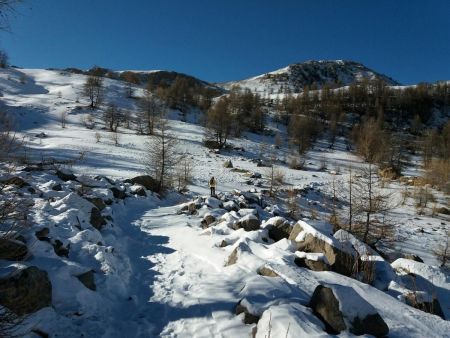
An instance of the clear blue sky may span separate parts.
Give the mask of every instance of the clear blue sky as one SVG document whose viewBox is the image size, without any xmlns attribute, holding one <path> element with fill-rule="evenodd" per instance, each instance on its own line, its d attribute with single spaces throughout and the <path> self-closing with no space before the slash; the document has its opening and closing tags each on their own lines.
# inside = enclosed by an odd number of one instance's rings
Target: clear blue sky
<svg viewBox="0 0 450 338">
<path fill-rule="evenodd" d="M 27 68 L 68 67 L 90 68 L 94 64 L 113 69 L 160 69 L 180 71 L 211 81 L 222 81 L 240 79 L 274 70 L 292 63 L 313 59 L 338 59 L 355 60 L 407 84 L 423 81 L 450 80 L 450 0 L 270 0 L 25 0 L 26 4 L 11 21 L 12 34 L 0 33 L 0 47 L 8 50 L 12 64 Z"/>
</svg>

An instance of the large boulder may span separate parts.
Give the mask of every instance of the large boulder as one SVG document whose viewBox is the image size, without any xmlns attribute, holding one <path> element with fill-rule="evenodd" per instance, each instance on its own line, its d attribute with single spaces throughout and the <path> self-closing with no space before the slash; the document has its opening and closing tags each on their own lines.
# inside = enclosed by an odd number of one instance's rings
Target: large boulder
<svg viewBox="0 0 450 338">
<path fill-rule="evenodd" d="M 140 185 L 151 191 L 158 191 L 159 185 L 158 181 L 156 180 L 152 177 L 148 175 L 141 175 L 143 176 L 139 176 L 129 179 L 125 180 L 125 183 L 129 183 L 136 184 Z"/>
<path fill-rule="evenodd" d="M 348 276 L 352 275 L 356 260 L 354 255 L 354 251 L 348 243 L 339 242 L 339 241 L 319 231 L 303 221 L 299 221 L 295 225 L 289 237 L 289 239 L 295 242 L 297 250 L 299 251 L 311 253 L 324 253 L 328 263 L 331 267 L 332 271 Z"/>
<path fill-rule="evenodd" d="M 268 221 L 270 221 L 273 219 L 269 227 L 268 234 L 271 239 L 272 239 L 276 242 L 280 240 L 285 238 L 288 239 L 293 227 L 292 226 L 287 220 L 281 217 L 273 217 L 273 218 Z"/>
<path fill-rule="evenodd" d="M 322 285 L 317 286 L 311 298 L 310 306 L 314 312 L 325 324 L 329 333 L 337 334 L 348 328 L 350 332 L 356 335 L 368 334 L 377 337 L 384 337 L 388 335 L 389 329 L 387 325 L 375 309 L 351 287 L 343 286 L 334 284 L 326 286 Z"/>
<path fill-rule="evenodd" d="M 208 213 L 209 214 L 206 214 L 201 222 L 202 227 L 205 228 L 209 227 L 210 225 L 216 221 L 216 218 L 212 215 Z"/>
<path fill-rule="evenodd" d="M 312 253 L 296 252 L 296 256 L 294 262 L 297 266 L 309 269 L 313 271 L 327 271 L 331 270 L 330 266 L 326 260 L 326 258 L 323 254 L 319 253 Z"/>
<path fill-rule="evenodd" d="M 260 222 L 258 218 L 258 217 L 253 214 L 249 214 L 239 219 L 232 227 L 236 230 L 242 228 L 246 231 L 251 231 L 258 230 L 260 227 Z"/>
<path fill-rule="evenodd" d="M 8 260 L 13 261 L 21 261 L 27 256 L 28 252 L 27 246 L 23 242 L 13 239 L 6 238 L 2 238 L 0 241 L 0 259 Z"/>
<path fill-rule="evenodd" d="M 13 273 L 5 277 L 0 278 L 0 305 L 4 306 L 19 315 L 27 314 L 35 312 L 40 309 L 51 305 L 52 301 L 52 286 L 48 276 L 47 272 L 39 269 L 36 267 L 32 266 L 30 267 L 24 267 L 17 270 Z"/>
</svg>

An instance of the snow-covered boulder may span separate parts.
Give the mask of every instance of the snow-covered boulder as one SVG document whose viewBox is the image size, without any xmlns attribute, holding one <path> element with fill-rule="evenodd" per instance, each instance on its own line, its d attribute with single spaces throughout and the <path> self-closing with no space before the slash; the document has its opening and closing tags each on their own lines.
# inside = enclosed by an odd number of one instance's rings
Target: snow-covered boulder
<svg viewBox="0 0 450 338">
<path fill-rule="evenodd" d="M 241 228 L 245 230 L 246 231 L 254 231 L 259 229 L 260 227 L 260 222 L 258 218 L 258 217 L 253 214 L 247 214 L 247 215 L 241 218 L 234 224 L 233 228 L 236 230 Z"/>
<path fill-rule="evenodd" d="M 277 217 L 273 217 L 268 220 L 261 225 L 262 228 L 267 228 L 268 230 L 268 236 L 276 242 L 284 238 L 288 239 L 293 227 L 290 222 L 285 219 L 285 218 L 278 216 Z"/>
<path fill-rule="evenodd" d="M 378 337 L 385 337 L 389 332 L 389 328 L 376 309 L 360 296 L 353 288 L 336 284 L 328 285 L 321 285 L 317 286 L 311 298 L 310 306 L 314 312 L 320 316 L 327 326 L 328 330 L 332 333 L 340 333 L 348 328 L 355 335 L 369 334 Z"/>
<path fill-rule="evenodd" d="M 324 231 L 318 229 L 303 221 L 298 221 L 294 226 L 289 238 L 291 240 L 295 242 L 297 250 L 300 251 L 312 253 L 323 253 L 331 267 L 332 271 L 348 276 L 352 275 L 355 262 L 355 254 L 354 250 L 349 243 L 345 242 L 343 243 L 332 237 L 324 233 Z"/>
<path fill-rule="evenodd" d="M 140 185 L 144 187 L 146 189 L 152 191 L 158 191 L 159 185 L 157 181 L 152 177 L 148 175 L 141 175 L 143 176 L 139 176 L 123 181 L 126 183 L 130 183 L 134 185 Z"/>
<path fill-rule="evenodd" d="M 327 259 L 323 253 L 309 253 L 296 251 L 296 256 L 294 262 L 297 266 L 307 268 L 314 271 L 328 271 L 331 269 L 328 263 Z"/>
</svg>

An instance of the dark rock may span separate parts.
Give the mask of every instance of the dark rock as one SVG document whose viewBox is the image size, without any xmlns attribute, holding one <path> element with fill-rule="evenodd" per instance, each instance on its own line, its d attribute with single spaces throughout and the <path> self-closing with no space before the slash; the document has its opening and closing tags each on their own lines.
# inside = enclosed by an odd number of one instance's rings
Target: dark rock
<svg viewBox="0 0 450 338">
<path fill-rule="evenodd" d="M 229 245 L 228 242 L 227 242 L 224 240 L 223 239 L 221 243 L 220 243 L 219 247 L 223 247 L 221 248 L 225 247 Z"/>
<path fill-rule="evenodd" d="M 437 208 L 436 211 L 438 213 L 446 215 L 450 215 L 450 209 L 449 209 L 445 207 L 439 207 L 441 208 Z"/>
<path fill-rule="evenodd" d="M 9 185 L 14 185 L 18 187 L 18 188 L 22 188 L 30 185 L 26 181 L 19 177 L 11 177 L 11 178 L 4 180 L 1 181 L 2 184 Z"/>
<path fill-rule="evenodd" d="M 56 172 L 56 176 L 61 179 L 61 180 L 66 182 L 67 181 L 76 181 L 77 178 L 76 177 L 73 173 L 61 171 L 62 170 L 57 170 Z"/>
<path fill-rule="evenodd" d="M 315 289 L 310 301 L 309 305 L 313 311 L 325 324 L 328 332 L 336 335 L 347 328 L 344 321 L 343 315 L 339 308 L 339 303 L 333 293 L 332 289 L 319 285 Z"/>
<path fill-rule="evenodd" d="M 6 238 L 2 238 L 0 241 L 0 259 L 8 260 L 13 261 L 20 261 L 24 259 L 28 254 L 28 250 L 26 245 L 20 241 L 13 239 Z"/>
<path fill-rule="evenodd" d="M 285 238 L 289 238 L 290 234 L 292 231 L 292 227 L 287 220 L 281 218 L 275 222 L 271 228 L 270 226 L 268 233 L 269 237 L 275 241 L 276 242 L 280 240 Z"/>
<path fill-rule="evenodd" d="M 147 194 L 144 188 L 142 187 L 138 187 L 134 189 L 133 188 L 132 194 L 139 196 L 141 196 L 146 197 L 147 195 Z"/>
<path fill-rule="evenodd" d="M 141 175 L 143 176 L 139 176 L 123 181 L 126 183 L 138 184 L 143 186 L 148 190 L 152 191 L 157 192 L 159 188 L 159 184 L 155 179 L 148 175 Z"/>
<path fill-rule="evenodd" d="M 115 187 L 112 187 L 110 190 L 112 191 L 114 198 L 121 199 L 125 199 L 127 195 L 126 195 L 125 191 L 119 189 Z"/>
<path fill-rule="evenodd" d="M 237 305 L 235 311 L 236 315 L 238 315 L 242 313 L 244 313 L 244 323 L 247 324 L 255 324 L 259 322 L 260 317 L 256 315 L 250 313 L 246 307 L 241 304 L 241 300 Z"/>
<path fill-rule="evenodd" d="M 437 298 L 433 298 L 432 302 L 428 302 L 420 300 L 419 297 L 416 296 L 414 292 L 413 292 L 406 294 L 405 300 L 407 304 L 413 307 L 422 311 L 436 315 L 440 317 L 445 320 L 445 317 L 443 312 L 439 301 Z"/>
<path fill-rule="evenodd" d="M 104 218 L 101 214 L 100 210 L 94 207 L 91 210 L 90 222 L 94 228 L 95 227 L 97 230 L 101 230 L 103 226 L 107 224 L 106 220 Z"/>
<path fill-rule="evenodd" d="M 49 235 L 50 232 L 49 228 L 45 227 L 35 232 L 35 236 L 36 236 L 38 240 L 43 241 L 45 241 L 50 242 L 50 238 Z"/>
<path fill-rule="evenodd" d="M 27 191 L 28 189 L 28 193 L 29 191 L 31 194 L 35 194 L 36 193 L 36 189 L 32 187 L 28 187 Z"/>
<path fill-rule="evenodd" d="M 58 183 L 59 184 L 55 184 L 52 188 L 52 190 L 57 191 L 62 191 L 62 185 Z"/>
<path fill-rule="evenodd" d="M 102 198 L 98 197 L 86 197 L 86 201 L 87 200 L 93 204 L 97 209 L 101 211 L 106 208 L 106 207 L 105 203 Z"/>
<path fill-rule="evenodd" d="M 236 222 L 232 227 L 236 230 L 242 228 L 246 231 L 254 231 L 259 229 L 260 227 L 260 222 L 259 220 L 256 216 L 252 215 L 247 215 L 242 218 Z"/>
<path fill-rule="evenodd" d="M 52 286 L 46 271 L 39 270 L 37 267 L 32 266 L 26 268 L 17 270 L 12 274 L 6 277 L 0 279 L 0 304 L 4 306 L 19 315 L 27 314 L 35 312 L 40 309 L 51 305 L 52 299 Z"/>
<path fill-rule="evenodd" d="M 322 260 L 316 260 L 318 261 L 307 259 L 308 258 L 295 257 L 294 262 L 297 266 L 309 269 L 313 271 L 331 271 L 330 267 L 327 263 Z"/>
<path fill-rule="evenodd" d="M 69 254 L 70 246 L 69 244 L 66 248 L 60 240 L 56 239 L 53 244 L 54 250 L 55 253 L 59 256 L 68 258 Z"/>
<path fill-rule="evenodd" d="M 201 222 L 202 227 L 205 228 L 209 227 L 212 223 L 216 221 L 216 218 L 213 216 L 209 214 L 207 214 L 203 219 Z"/>
<path fill-rule="evenodd" d="M 92 270 L 91 270 L 76 276 L 83 285 L 87 288 L 91 290 L 96 291 L 96 287 L 94 275 L 94 271 Z"/>
<path fill-rule="evenodd" d="M 424 263 L 424 262 L 418 255 L 412 254 L 405 254 L 404 257 L 406 259 L 412 260 L 418 262 Z"/>
<path fill-rule="evenodd" d="M 361 319 L 357 316 L 351 323 L 352 326 L 349 331 L 356 335 L 360 335 L 367 334 L 377 337 L 386 337 L 389 332 L 389 328 L 380 315 L 377 313 L 375 314 L 368 314 L 365 318 Z"/>
</svg>

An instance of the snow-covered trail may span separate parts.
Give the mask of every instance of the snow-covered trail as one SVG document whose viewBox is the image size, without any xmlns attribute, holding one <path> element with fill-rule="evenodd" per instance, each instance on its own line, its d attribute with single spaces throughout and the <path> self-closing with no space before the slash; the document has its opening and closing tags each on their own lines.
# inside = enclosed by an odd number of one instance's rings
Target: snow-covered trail
<svg viewBox="0 0 450 338">
<path fill-rule="evenodd" d="M 248 337 L 249 330 L 233 312 L 239 299 L 238 295 L 243 286 L 242 272 L 235 268 L 223 268 L 227 254 L 213 244 L 208 236 L 200 236 L 201 229 L 190 223 L 198 221 L 188 215 L 178 213 L 179 206 L 156 207 L 156 206 L 135 205 L 126 207 L 134 212 L 123 213 L 120 223 L 126 234 L 123 249 L 128 256 L 130 270 L 128 278 L 130 298 L 117 306 L 115 318 L 120 318 L 104 336 L 120 333 L 135 337 Z"/>
</svg>

